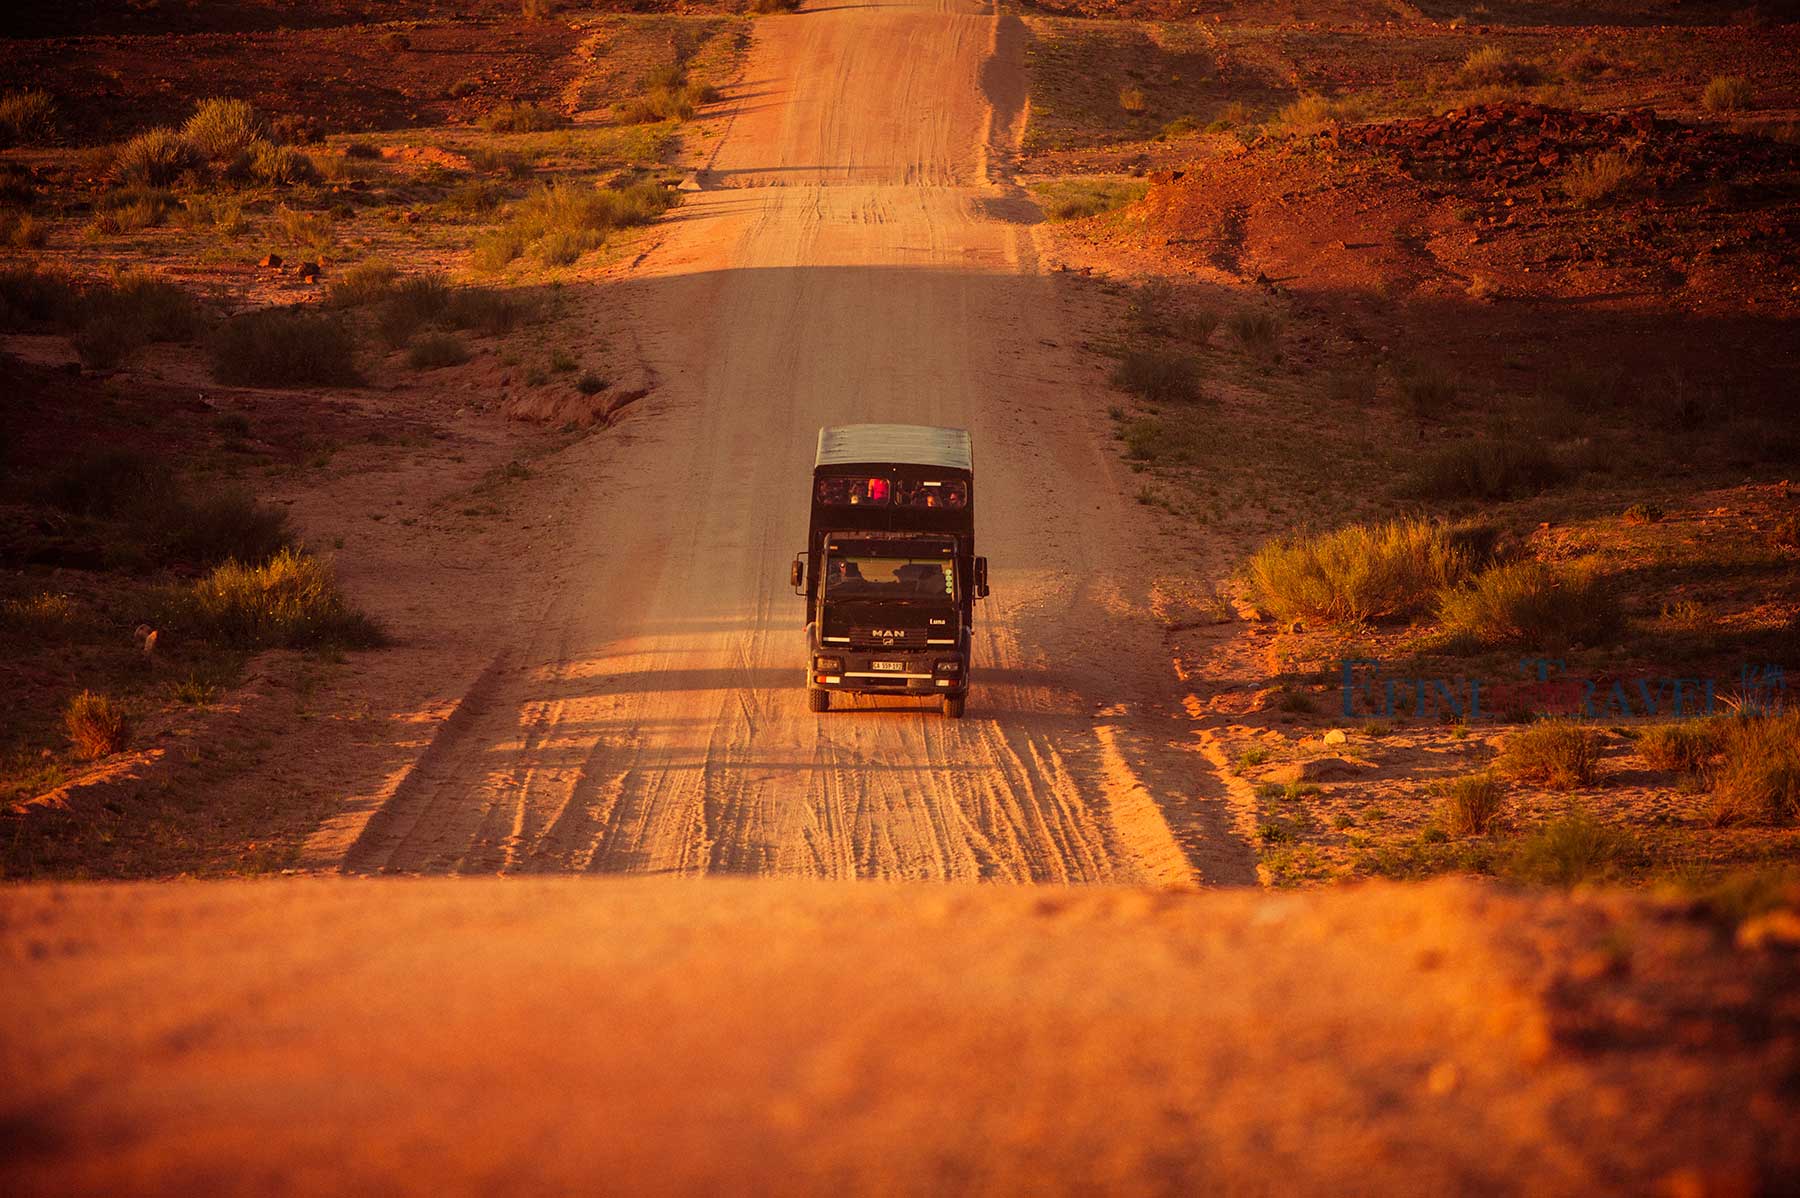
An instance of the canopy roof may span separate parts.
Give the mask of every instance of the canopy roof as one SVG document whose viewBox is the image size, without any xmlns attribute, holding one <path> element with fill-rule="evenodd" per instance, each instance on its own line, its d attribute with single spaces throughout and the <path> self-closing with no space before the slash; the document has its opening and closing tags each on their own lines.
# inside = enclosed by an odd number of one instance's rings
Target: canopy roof
<svg viewBox="0 0 1800 1198">
<path fill-rule="evenodd" d="M 927 465 L 972 472 L 972 447 L 967 430 L 945 427 L 893 424 L 861 424 L 820 428 L 816 466 L 886 463 Z"/>
</svg>

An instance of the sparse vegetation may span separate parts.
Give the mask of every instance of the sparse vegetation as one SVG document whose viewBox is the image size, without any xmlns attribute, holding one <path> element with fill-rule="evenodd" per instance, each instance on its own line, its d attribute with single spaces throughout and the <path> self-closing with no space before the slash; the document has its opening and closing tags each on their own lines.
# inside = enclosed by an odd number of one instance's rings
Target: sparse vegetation
<svg viewBox="0 0 1800 1198">
<path fill-rule="evenodd" d="M 1504 784 L 1491 773 L 1480 773 L 1454 779 L 1442 786 L 1437 811 L 1438 821 L 1448 835 L 1455 837 L 1484 835 L 1492 828 L 1503 806 L 1505 794 Z"/>
<path fill-rule="evenodd" d="M 356 383 L 359 379 L 355 364 L 353 340 L 340 321 L 330 316 L 285 309 L 265 309 L 242 314 L 224 323 L 215 338 L 212 351 L 214 376 L 221 382 L 233 385 L 283 387 Z"/>
<path fill-rule="evenodd" d="M 371 648 L 385 643 L 385 635 L 372 619 L 352 607 L 342 594 L 328 565 L 314 556 L 285 549 L 258 566 L 229 561 L 169 596 L 168 617 L 172 624 L 246 651 L 267 648 Z"/>
<path fill-rule="evenodd" d="M 476 240 L 474 260 L 478 269 L 498 271 L 530 251 L 545 265 L 565 265 L 602 244 L 611 229 L 648 223 L 675 203 L 675 194 L 658 183 L 643 181 L 618 189 L 587 189 L 571 186 L 542 186 L 508 209 L 503 225 Z"/>
<path fill-rule="evenodd" d="M 94 760 L 120 752 L 127 744 L 128 728 L 124 710 L 118 703 L 106 696 L 84 689 L 72 699 L 65 710 L 65 724 L 76 756 L 84 760 Z"/>
<path fill-rule="evenodd" d="M 1362 120 L 1367 115 L 1365 104 L 1357 97 L 1329 98 L 1316 94 L 1302 96 L 1283 107 L 1267 125 L 1268 132 L 1275 135 L 1302 136 L 1317 133 L 1334 125 L 1352 123 Z"/>
<path fill-rule="evenodd" d="M 1457 81 L 1467 87 L 1484 87 L 1529 85 L 1539 81 L 1541 71 L 1533 64 L 1517 57 L 1500 45 L 1486 45 L 1472 52 L 1466 57 L 1457 73 Z"/>
<path fill-rule="evenodd" d="M 1118 96 L 1119 108 L 1128 114 L 1136 116 L 1146 112 L 1148 105 L 1145 93 L 1142 88 L 1135 85 L 1125 85 L 1119 89 Z"/>
<path fill-rule="evenodd" d="M 1646 764 L 1653 769 L 1678 771 L 1692 775 L 1699 775 L 1706 771 L 1722 750 L 1726 728 L 1725 720 L 1701 718 L 1655 725 L 1642 729 L 1637 740 L 1637 747 Z"/>
<path fill-rule="evenodd" d="M 1556 566 L 1529 560 L 1491 566 L 1463 585 L 1446 589 L 1439 598 L 1438 616 L 1452 642 L 1466 646 L 1494 647 L 1516 644 L 1557 650 L 1570 645 L 1604 644 L 1618 629 L 1621 617 L 1615 597 L 1591 567 Z"/>
<path fill-rule="evenodd" d="M 1445 526 L 1420 520 L 1402 520 L 1376 525 L 1354 525 L 1316 536 L 1274 540 L 1261 548 L 1247 563 L 1246 574 L 1259 606 L 1282 620 L 1315 619 L 1338 626 L 1414 615 L 1424 610 L 1444 589 L 1463 580 L 1470 566 L 1468 553 Z"/>
<path fill-rule="evenodd" d="M 685 66 L 677 64 L 657 69 L 648 77 L 643 95 L 621 103 L 617 109 L 618 119 L 625 124 L 639 124 L 665 120 L 684 121 L 690 119 L 698 107 L 716 100 L 718 95 L 716 89 L 707 84 L 689 79 Z"/>
<path fill-rule="evenodd" d="M 316 182 L 320 177 L 317 167 L 309 156 L 289 146 L 277 144 L 266 140 L 256 140 L 249 145 L 246 158 L 238 169 L 247 177 L 263 185 L 282 186 Z"/>
<path fill-rule="evenodd" d="M 1454 377 L 1434 364 L 1415 365 L 1396 379 L 1398 393 L 1405 409 L 1415 417 L 1425 419 L 1439 417 L 1456 401 L 1458 386 Z"/>
<path fill-rule="evenodd" d="M 1723 113 L 1743 111 L 1754 107 L 1754 91 L 1748 79 L 1742 76 L 1720 76 L 1710 80 L 1702 93 L 1701 106 L 1710 113 Z"/>
<path fill-rule="evenodd" d="M 1593 730 L 1571 720 L 1545 720 L 1511 733 L 1503 745 L 1495 764 L 1501 773 L 1513 778 L 1543 785 L 1551 789 L 1568 790 L 1594 786 L 1598 780 L 1599 735 Z"/>
<path fill-rule="evenodd" d="M 1277 356 L 1280 330 L 1280 319 L 1273 313 L 1260 310 L 1240 310 L 1233 313 L 1226 322 L 1230 332 L 1247 354 L 1259 360 L 1271 360 Z"/>
</svg>

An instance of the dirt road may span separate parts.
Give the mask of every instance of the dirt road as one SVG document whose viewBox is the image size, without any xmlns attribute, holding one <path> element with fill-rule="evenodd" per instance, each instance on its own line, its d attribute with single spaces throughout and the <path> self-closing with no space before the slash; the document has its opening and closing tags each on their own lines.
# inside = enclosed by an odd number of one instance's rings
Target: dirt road
<svg viewBox="0 0 1800 1198">
<path fill-rule="evenodd" d="M 350 804 L 309 846 L 310 861 L 355 872 L 617 872 L 1033 881 L 1247 882 L 1255 876 L 1221 793 L 1188 739 L 1157 613 L 1176 601 L 1169 570 L 1140 549 L 1146 528 L 1108 448 L 1104 398 L 1082 384 L 1050 281 L 1035 272 L 1029 203 L 1007 179 L 1007 159 L 1025 116 L 1022 26 L 969 3 L 822 5 L 760 22 L 743 81 L 726 95 L 728 124 L 686 203 L 605 302 L 624 307 L 659 389 L 569 501 L 575 551 L 570 560 L 535 564 L 538 612 L 504 641 L 423 756 L 379 803 Z M 805 709 L 800 601 L 787 590 L 786 564 L 804 544 L 807 480 L 818 426 L 861 421 L 936 423 L 971 428 L 977 447 L 980 541 L 994 565 L 994 596 L 979 609 L 971 718 L 954 723 L 915 703 L 876 699 L 821 717 Z"/>
</svg>

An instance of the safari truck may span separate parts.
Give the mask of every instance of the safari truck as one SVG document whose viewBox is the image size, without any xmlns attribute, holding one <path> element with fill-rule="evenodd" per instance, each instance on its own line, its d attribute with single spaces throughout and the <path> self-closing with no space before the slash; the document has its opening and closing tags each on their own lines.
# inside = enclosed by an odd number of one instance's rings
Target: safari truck
<svg viewBox="0 0 1800 1198">
<path fill-rule="evenodd" d="M 792 562 L 791 586 L 806 599 L 807 689 L 811 711 L 828 711 L 833 691 L 938 697 L 946 717 L 961 718 L 969 688 L 973 600 L 988 595 L 987 561 L 974 553 L 974 504 L 971 440 L 966 430 L 914 425 L 865 424 L 821 428 L 811 489 L 811 510 L 807 549 Z"/>
</svg>

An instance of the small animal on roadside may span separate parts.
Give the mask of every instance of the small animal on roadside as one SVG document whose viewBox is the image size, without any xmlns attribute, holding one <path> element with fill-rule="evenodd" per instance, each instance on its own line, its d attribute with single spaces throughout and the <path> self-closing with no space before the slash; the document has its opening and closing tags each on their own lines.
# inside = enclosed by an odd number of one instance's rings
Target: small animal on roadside
<svg viewBox="0 0 1800 1198">
<path fill-rule="evenodd" d="M 153 659 L 159 637 L 159 630 L 153 628 L 146 624 L 140 624 L 134 631 L 134 636 L 138 643 L 142 654 L 147 662 Z"/>
</svg>

